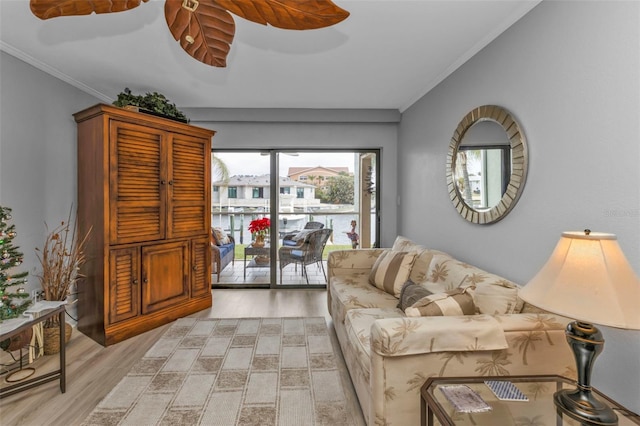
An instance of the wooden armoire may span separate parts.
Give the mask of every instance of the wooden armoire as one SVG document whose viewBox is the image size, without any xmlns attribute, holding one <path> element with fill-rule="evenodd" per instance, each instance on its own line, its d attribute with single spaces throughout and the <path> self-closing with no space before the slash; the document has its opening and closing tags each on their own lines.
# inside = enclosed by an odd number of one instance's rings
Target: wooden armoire
<svg viewBox="0 0 640 426">
<path fill-rule="evenodd" d="M 85 252 L 87 260 L 80 272 L 85 276 L 78 284 L 78 329 L 102 345 L 110 345 L 211 306 L 210 196 L 211 140 L 215 132 L 175 121 L 100 103 L 73 115 L 77 123 L 78 144 L 78 229 L 81 236 L 91 229 Z"/>
</svg>

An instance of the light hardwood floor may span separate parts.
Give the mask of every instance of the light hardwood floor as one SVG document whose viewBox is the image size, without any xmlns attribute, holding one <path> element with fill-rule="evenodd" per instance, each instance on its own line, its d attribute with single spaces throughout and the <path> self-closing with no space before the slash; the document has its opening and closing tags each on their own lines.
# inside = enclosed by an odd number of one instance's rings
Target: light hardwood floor
<svg viewBox="0 0 640 426">
<path fill-rule="evenodd" d="M 170 325 L 166 325 L 109 347 L 103 347 L 74 329 L 71 341 L 67 344 L 67 389 L 65 394 L 60 393 L 58 382 L 52 382 L 0 400 L 0 425 L 5 426 L 13 425 L 28 426 L 55 425 L 66 426 L 79 424 L 147 351 Z M 339 348 L 327 309 L 326 290 L 297 289 L 285 290 L 229 290 L 215 289 L 213 293 L 213 307 L 191 316 L 200 318 L 285 317 L 308 316 L 324 316 L 330 326 L 333 348 Z M 339 358 L 339 364 L 346 393 L 354 396 L 347 402 L 358 425 L 365 424 L 343 360 Z M 48 356 L 36 362 L 38 373 L 57 366 L 57 356 Z"/>
</svg>

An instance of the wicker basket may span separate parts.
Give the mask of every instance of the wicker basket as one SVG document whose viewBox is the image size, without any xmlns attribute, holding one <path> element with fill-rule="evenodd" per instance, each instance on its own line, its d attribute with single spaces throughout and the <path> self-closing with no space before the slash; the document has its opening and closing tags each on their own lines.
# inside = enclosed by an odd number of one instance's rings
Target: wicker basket
<svg viewBox="0 0 640 426">
<path fill-rule="evenodd" d="M 59 326 L 55 325 L 54 327 L 44 327 L 44 334 L 43 339 L 44 353 L 46 355 L 51 355 L 59 353 L 60 349 Z M 65 343 L 68 343 L 71 337 L 72 330 L 72 326 L 65 322 Z"/>
</svg>

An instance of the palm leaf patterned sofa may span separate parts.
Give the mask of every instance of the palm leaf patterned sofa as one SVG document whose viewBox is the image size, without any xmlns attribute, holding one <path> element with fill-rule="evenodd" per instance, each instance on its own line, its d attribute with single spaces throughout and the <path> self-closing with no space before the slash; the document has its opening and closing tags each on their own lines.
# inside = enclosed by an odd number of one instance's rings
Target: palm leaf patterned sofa
<svg viewBox="0 0 640 426">
<path fill-rule="evenodd" d="M 518 286 L 507 280 L 455 259 L 448 254 L 420 246 L 405 237 L 398 237 L 391 249 L 366 249 L 335 251 L 329 254 L 328 263 L 329 282 L 328 299 L 329 309 L 340 345 L 364 415 L 368 425 L 399 426 L 420 424 L 420 387 L 430 376 L 467 376 L 557 374 L 575 378 L 575 361 L 565 339 L 564 330 L 570 319 L 539 310 L 518 298 Z"/>
</svg>

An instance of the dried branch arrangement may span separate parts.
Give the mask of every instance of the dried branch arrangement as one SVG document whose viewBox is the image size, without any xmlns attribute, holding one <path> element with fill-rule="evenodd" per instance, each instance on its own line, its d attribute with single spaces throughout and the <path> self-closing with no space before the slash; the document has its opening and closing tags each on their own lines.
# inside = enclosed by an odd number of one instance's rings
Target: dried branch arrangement
<svg viewBox="0 0 640 426">
<path fill-rule="evenodd" d="M 42 268 L 42 274 L 38 275 L 44 295 L 44 299 L 50 301 L 64 301 L 77 279 L 81 277 L 79 271 L 81 266 L 85 261 L 85 256 L 83 250 L 90 233 L 90 229 L 81 239 L 77 234 L 77 227 L 70 225 L 71 211 L 67 222 L 63 222 L 48 234 L 42 250 L 35 248 Z"/>
</svg>

